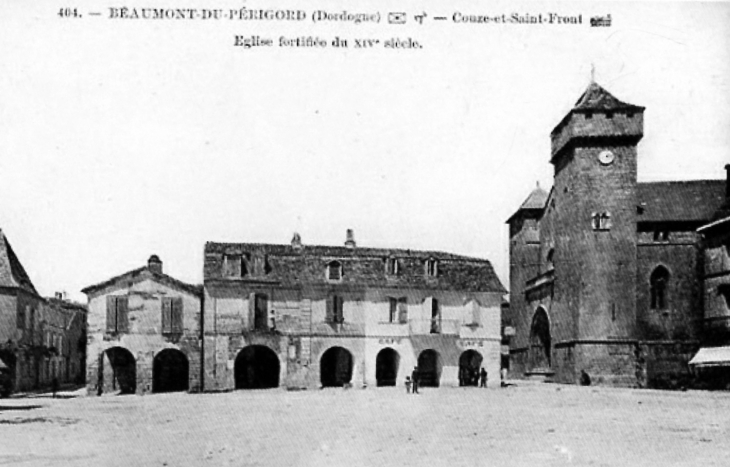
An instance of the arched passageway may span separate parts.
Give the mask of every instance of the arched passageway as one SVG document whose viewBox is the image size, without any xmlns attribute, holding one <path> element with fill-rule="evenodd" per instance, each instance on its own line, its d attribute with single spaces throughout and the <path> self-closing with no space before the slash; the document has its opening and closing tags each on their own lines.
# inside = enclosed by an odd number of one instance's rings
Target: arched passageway
<svg viewBox="0 0 730 467">
<path fill-rule="evenodd" d="M 275 352 L 267 346 L 259 345 L 250 345 L 241 350 L 236 358 L 234 372 L 236 389 L 254 389 L 275 388 L 279 386 L 279 380 L 280 366 L 279 359 Z"/>
<path fill-rule="evenodd" d="M 551 366 L 551 346 L 550 323 L 545 308 L 539 307 L 536 311 L 533 317 L 530 333 L 529 360 L 530 367 L 533 371 L 538 370 L 548 370 Z"/>
<path fill-rule="evenodd" d="M 471 349 L 462 353 L 459 360 L 459 386 L 478 386 L 479 382 L 479 375 L 482 362 L 483 359 L 480 353 L 475 350 Z"/>
<path fill-rule="evenodd" d="M 106 350 L 100 355 L 98 388 L 100 393 L 118 392 L 122 394 L 134 394 L 136 391 L 136 362 L 134 357 L 130 351 L 121 347 L 113 347 Z"/>
<path fill-rule="evenodd" d="M 157 354 L 153 361 L 153 379 L 152 392 L 157 393 L 183 391 L 187 391 L 189 387 L 189 363 L 187 358 L 184 353 L 176 349 L 164 349 Z"/>
<path fill-rule="evenodd" d="M 439 387 L 442 368 L 441 358 L 438 352 L 432 349 L 428 349 L 421 352 L 418 358 L 419 382 L 419 386 L 426 387 Z"/>
<path fill-rule="evenodd" d="M 377 386 L 395 386 L 396 384 L 398 370 L 400 357 L 397 351 L 391 348 L 385 348 L 378 353 L 376 359 L 376 380 Z"/>
<path fill-rule="evenodd" d="M 341 347 L 333 347 L 324 352 L 320 361 L 320 369 L 321 383 L 323 387 L 339 387 L 351 382 L 353 366 L 353 358 L 351 353 L 347 350 Z"/>
</svg>

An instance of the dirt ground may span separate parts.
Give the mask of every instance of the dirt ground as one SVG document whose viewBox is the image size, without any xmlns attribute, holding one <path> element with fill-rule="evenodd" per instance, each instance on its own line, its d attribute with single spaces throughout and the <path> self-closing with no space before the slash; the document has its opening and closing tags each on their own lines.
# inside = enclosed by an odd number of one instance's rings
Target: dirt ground
<svg viewBox="0 0 730 467">
<path fill-rule="evenodd" d="M 278 389 L 211 394 L 168 394 L 145 396 L 114 396 L 53 399 L 46 397 L 0 399 L 0 465 L 39 466 L 198 466 L 500 466 L 730 466 L 730 392 L 673 392 L 569 386 L 517 382 L 517 386 L 501 389 L 455 388 L 423 389 L 421 395 L 407 395 L 403 388 L 335 389 L 295 392 Z"/>
</svg>

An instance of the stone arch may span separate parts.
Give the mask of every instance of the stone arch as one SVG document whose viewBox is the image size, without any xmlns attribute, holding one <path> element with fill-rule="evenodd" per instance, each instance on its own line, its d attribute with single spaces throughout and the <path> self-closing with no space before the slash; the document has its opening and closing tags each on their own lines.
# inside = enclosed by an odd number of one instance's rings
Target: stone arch
<svg viewBox="0 0 730 467">
<path fill-rule="evenodd" d="M 97 390 L 99 394 L 104 393 L 118 392 L 121 394 L 134 394 L 136 391 L 136 361 L 133 354 L 126 348 L 118 346 L 114 346 L 106 349 L 99 355 L 99 361 Z"/>
<path fill-rule="evenodd" d="M 167 348 L 158 352 L 153 359 L 153 370 L 152 393 L 158 393 L 184 391 L 189 390 L 189 362 L 187 357 L 182 351 L 172 348 Z"/>
<path fill-rule="evenodd" d="M 280 365 L 279 358 L 275 351 L 264 345 L 250 345 L 243 348 L 238 354 L 235 361 L 234 371 L 235 385 L 235 389 L 256 389 L 275 388 L 279 386 Z"/>
<path fill-rule="evenodd" d="M 353 370 L 353 356 L 350 351 L 342 347 L 335 346 L 327 349 L 322 355 L 320 359 L 320 373 L 321 383 L 323 387 L 340 387 L 351 382 Z"/>
<path fill-rule="evenodd" d="M 541 305 L 534 313 L 530 330 L 529 359 L 531 370 L 548 370 L 551 366 L 551 344 L 550 321 L 546 310 Z"/>
<path fill-rule="evenodd" d="M 390 347 L 386 347 L 377 354 L 376 361 L 376 382 L 377 386 L 396 386 L 397 382 L 397 377 L 400 360 L 400 356 L 398 352 Z"/>
<path fill-rule="evenodd" d="M 482 355 L 477 351 L 473 349 L 469 349 L 462 353 L 459 359 L 459 386 L 478 386 L 479 378 L 479 374 L 483 360 Z"/>
<path fill-rule="evenodd" d="M 419 386 L 428 387 L 439 387 L 443 363 L 440 355 L 435 349 L 426 349 L 419 354 L 418 361 Z"/>
</svg>

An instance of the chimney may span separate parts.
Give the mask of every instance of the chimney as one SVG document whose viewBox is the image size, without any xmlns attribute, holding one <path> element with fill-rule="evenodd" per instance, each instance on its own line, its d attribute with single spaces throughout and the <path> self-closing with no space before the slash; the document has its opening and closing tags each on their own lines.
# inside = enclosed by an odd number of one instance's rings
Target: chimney
<svg viewBox="0 0 730 467">
<path fill-rule="evenodd" d="M 65 293 L 63 292 L 55 292 L 55 299 L 60 300 L 64 300 L 65 298 Z"/>
<path fill-rule="evenodd" d="M 346 237 L 345 246 L 348 248 L 354 248 L 356 247 L 356 243 L 354 237 L 354 233 L 352 229 L 347 229 L 346 233 Z"/>
<path fill-rule="evenodd" d="M 296 251 L 302 250 L 302 246 L 301 237 L 299 233 L 295 232 L 293 235 L 291 242 L 292 249 Z"/>
<path fill-rule="evenodd" d="M 162 265 L 162 261 L 160 259 L 157 255 L 152 255 L 148 260 L 148 268 L 151 272 L 159 274 L 163 273 Z"/>
</svg>

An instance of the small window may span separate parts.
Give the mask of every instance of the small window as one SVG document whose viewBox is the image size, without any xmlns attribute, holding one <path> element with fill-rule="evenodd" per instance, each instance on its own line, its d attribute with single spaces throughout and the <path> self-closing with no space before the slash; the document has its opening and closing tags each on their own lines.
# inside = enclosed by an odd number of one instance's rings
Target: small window
<svg viewBox="0 0 730 467">
<path fill-rule="evenodd" d="M 609 111 L 607 112 L 606 113 L 606 118 L 608 119 L 612 119 L 614 115 L 613 112 Z"/>
<path fill-rule="evenodd" d="M 243 259 L 242 255 L 225 255 L 223 263 L 223 277 L 243 277 L 246 273 L 246 268 Z"/>
<path fill-rule="evenodd" d="M 665 267 L 659 266 L 651 273 L 650 281 L 651 309 L 667 309 L 667 289 L 669 278 L 669 272 Z"/>
<path fill-rule="evenodd" d="M 653 236 L 653 240 L 656 242 L 665 242 L 669 241 L 669 231 L 665 230 L 660 230 L 658 229 L 654 231 Z"/>
<path fill-rule="evenodd" d="M 338 281 L 342 279 L 342 264 L 337 261 L 331 261 L 327 266 L 327 276 L 328 280 L 334 281 Z"/>
<path fill-rule="evenodd" d="M 593 118 L 593 112 L 586 112 L 585 115 L 585 119 L 588 120 Z"/>
<path fill-rule="evenodd" d="M 426 275 L 429 277 L 437 277 L 438 273 L 438 262 L 435 258 L 430 258 L 426 261 L 425 265 L 426 271 Z"/>
<path fill-rule="evenodd" d="M 26 314 L 27 306 L 26 309 L 19 307 L 17 315 L 17 321 L 16 325 L 18 329 L 22 329 L 25 328 L 26 320 Z"/>
<path fill-rule="evenodd" d="M 592 213 L 592 224 L 593 230 L 609 230 L 611 227 L 611 216 L 609 212 L 605 212 Z"/>
<path fill-rule="evenodd" d="M 400 271 L 400 268 L 399 261 L 395 258 L 390 257 L 385 259 L 385 262 L 386 274 L 391 275 L 398 275 Z"/>
<path fill-rule="evenodd" d="M 396 322 L 397 318 L 398 305 L 398 301 L 396 298 L 390 297 L 389 300 L 389 322 L 392 323 Z"/>
</svg>

